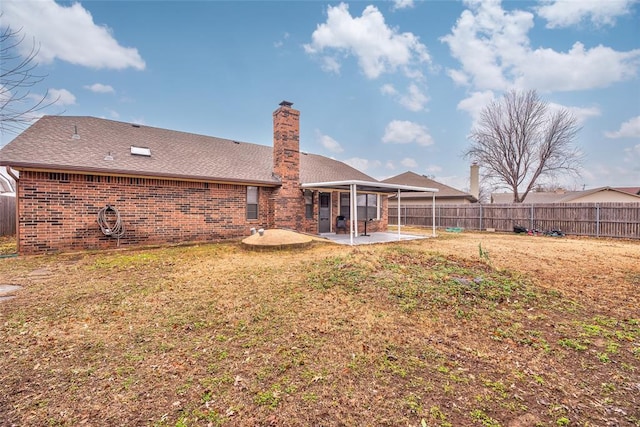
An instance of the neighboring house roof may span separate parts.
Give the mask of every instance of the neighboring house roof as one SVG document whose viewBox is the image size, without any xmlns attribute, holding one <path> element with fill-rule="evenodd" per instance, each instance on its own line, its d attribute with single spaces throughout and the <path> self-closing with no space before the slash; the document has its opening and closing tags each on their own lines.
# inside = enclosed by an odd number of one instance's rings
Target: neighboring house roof
<svg viewBox="0 0 640 427">
<path fill-rule="evenodd" d="M 640 187 L 614 187 L 615 190 L 617 190 L 631 194 L 636 195 L 640 195 Z"/>
<path fill-rule="evenodd" d="M 177 179 L 195 179 L 211 181 L 258 184 L 276 186 L 280 184 L 280 180 L 273 175 L 273 147 L 255 144 L 91 117 L 63 116 L 44 116 L 3 148 L 0 152 L 0 165 L 9 165 L 16 168 L 30 168 L 87 172 L 92 173 L 163 177 Z M 300 154 L 300 178 L 302 183 L 341 179 L 376 180 L 341 162 L 321 156 L 309 154 Z M 131 155 L 131 146 L 150 149 L 151 156 Z"/>
<path fill-rule="evenodd" d="M 592 189 L 580 191 L 537 192 L 532 192 L 528 193 L 523 203 L 566 203 L 579 202 L 579 200 L 597 193 L 610 191 L 613 192 L 628 196 L 629 201 L 636 201 L 640 202 L 640 197 L 611 187 L 601 187 Z M 493 193 L 491 197 L 492 203 L 499 204 L 507 204 L 513 202 L 513 193 Z"/>
<path fill-rule="evenodd" d="M 381 181 L 386 183 L 406 185 L 410 186 L 434 188 L 438 190 L 435 197 L 438 199 L 448 198 L 453 199 L 467 199 L 473 202 L 478 201 L 475 197 L 468 193 L 463 192 L 454 188 L 438 182 L 425 176 L 409 171 Z M 427 193 L 416 192 L 412 193 L 402 193 L 402 199 L 413 198 L 419 198 L 432 197 L 432 193 Z"/>
</svg>

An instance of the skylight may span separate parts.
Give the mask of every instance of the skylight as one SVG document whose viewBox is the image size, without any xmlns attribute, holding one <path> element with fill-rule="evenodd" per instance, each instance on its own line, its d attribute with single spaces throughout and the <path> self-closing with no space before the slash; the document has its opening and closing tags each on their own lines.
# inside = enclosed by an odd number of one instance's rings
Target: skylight
<svg viewBox="0 0 640 427">
<path fill-rule="evenodd" d="M 149 157 L 151 156 L 151 152 L 150 148 L 142 147 L 132 146 L 130 147 L 131 151 L 131 154 L 134 155 L 145 156 Z"/>
</svg>

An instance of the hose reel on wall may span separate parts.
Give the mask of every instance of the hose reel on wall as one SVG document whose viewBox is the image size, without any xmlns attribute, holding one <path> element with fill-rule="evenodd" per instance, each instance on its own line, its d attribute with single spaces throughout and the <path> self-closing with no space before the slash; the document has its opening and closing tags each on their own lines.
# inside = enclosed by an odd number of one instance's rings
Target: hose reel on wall
<svg viewBox="0 0 640 427">
<path fill-rule="evenodd" d="M 123 236 L 125 231 L 119 211 L 115 207 L 108 205 L 99 210 L 97 221 L 103 234 L 107 236 L 119 239 Z M 112 223 L 109 220 L 111 217 Z"/>
</svg>

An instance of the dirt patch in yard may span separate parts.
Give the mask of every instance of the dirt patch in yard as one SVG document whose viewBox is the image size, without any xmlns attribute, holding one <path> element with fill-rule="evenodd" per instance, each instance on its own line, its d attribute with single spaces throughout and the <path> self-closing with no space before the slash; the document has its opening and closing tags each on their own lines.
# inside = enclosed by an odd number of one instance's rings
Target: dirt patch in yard
<svg viewBox="0 0 640 427">
<path fill-rule="evenodd" d="M 518 271 L 533 279 L 542 286 L 560 291 L 571 297 L 587 301 L 598 306 L 598 309 L 620 313 L 631 313 L 640 308 L 640 241 L 565 237 L 532 236 L 520 234 L 480 233 L 466 233 L 458 239 L 443 233 L 437 241 L 425 242 L 425 247 L 433 246 L 435 250 L 443 253 L 468 257 L 479 257 L 480 248 L 487 253 L 487 260 L 497 268 Z"/>
<path fill-rule="evenodd" d="M 8 425 L 275 426 L 561 426 L 565 425 L 640 426 L 640 317 L 638 295 L 640 287 L 640 242 L 505 235 L 490 233 L 443 233 L 436 239 L 357 247 L 316 244 L 302 251 L 255 252 L 243 250 L 239 243 L 97 253 L 0 259 L 0 282 L 23 286 L 15 298 L 0 305 L 0 358 L 0 411 Z"/>
<path fill-rule="evenodd" d="M 255 250 L 278 250 L 287 249 L 291 250 L 307 248 L 314 241 L 327 241 L 323 239 L 309 235 L 298 233 L 290 230 L 280 229 L 271 229 L 265 230 L 261 229 L 250 236 L 242 239 L 243 248 Z"/>
</svg>

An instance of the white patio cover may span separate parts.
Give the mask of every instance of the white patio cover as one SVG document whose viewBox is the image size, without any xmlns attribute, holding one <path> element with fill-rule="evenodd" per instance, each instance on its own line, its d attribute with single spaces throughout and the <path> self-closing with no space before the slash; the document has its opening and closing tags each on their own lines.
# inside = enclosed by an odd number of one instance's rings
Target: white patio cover
<svg viewBox="0 0 640 427">
<path fill-rule="evenodd" d="M 350 244 L 353 245 L 353 240 L 357 230 L 357 192 L 364 192 L 387 193 L 390 194 L 397 193 L 398 225 L 398 240 L 401 241 L 401 192 L 428 192 L 432 193 L 432 236 L 436 237 L 435 222 L 435 194 L 439 190 L 434 188 L 411 186 L 378 182 L 373 182 L 354 180 L 348 180 L 346 181 L 336 181 L 330 182 L 308 183 L 302 184 L 302 189 L 319 190 L 325 189 L 340 190 L 349 190 L 350 194 L 350 229 Z"/>
</svg>

